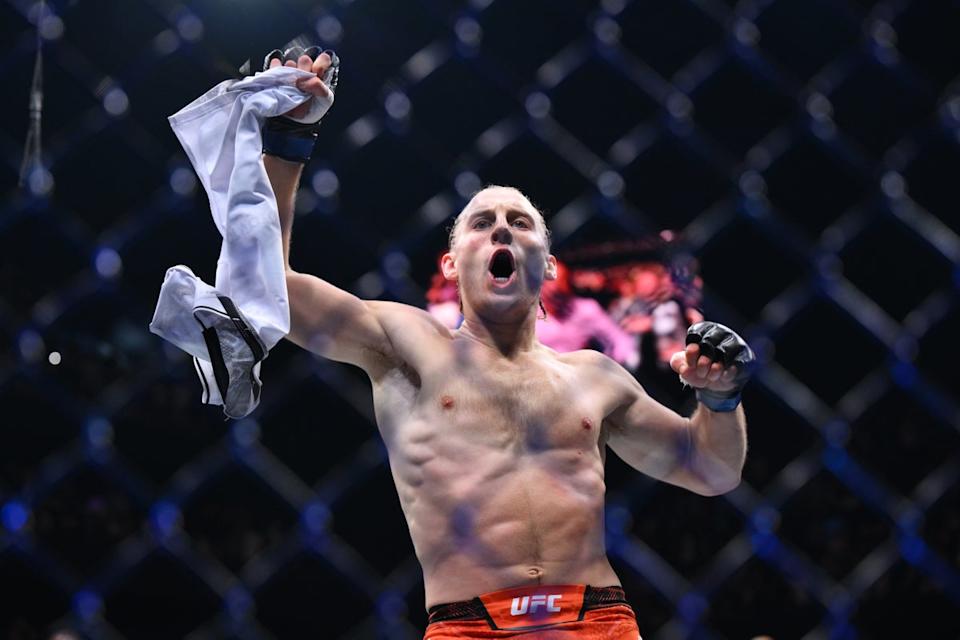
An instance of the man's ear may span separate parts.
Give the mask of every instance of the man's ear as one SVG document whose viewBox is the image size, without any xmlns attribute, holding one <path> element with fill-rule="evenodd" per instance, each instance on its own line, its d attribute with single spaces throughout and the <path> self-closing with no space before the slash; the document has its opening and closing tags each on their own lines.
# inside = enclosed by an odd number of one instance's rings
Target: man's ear
<svg viewBox="0 0 960 640">
<path fill-rule="evenodd" d="M 557 261 L 554 255 L 548 255 L 547 259 L 547 263 L 545 273 L 545 280 L 557 280 Z"/>
<path fill-rule="evenodd" d="M 441 257 L 440 264 L 442 273 L 447 280 L 457 280 L 458 275 L 455 260 L 455 258 L 452 253 L 448 252 Z"/>
</svg>

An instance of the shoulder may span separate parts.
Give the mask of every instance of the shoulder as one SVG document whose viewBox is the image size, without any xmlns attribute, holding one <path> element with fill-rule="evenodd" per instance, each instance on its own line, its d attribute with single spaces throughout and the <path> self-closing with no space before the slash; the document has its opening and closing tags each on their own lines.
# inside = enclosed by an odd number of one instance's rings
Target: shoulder
<svg viewBox="0 0 960 640">
<path fill-rule="evenodd" d="M 394 362 L 409 365 L 418 371 L 444 353 L 445 346 L 451 343 L 453 335 L 447 327 L 424 309 L 400 303 L 383 301 L 366 301 L 365 303 L 377 319 L 384 332 L 391 347 Z"/>
<path fill-rule="evenodd" d="M 623 421 L 625 412 L 644 403 L 649 397 L 639 381 L 627 370 L 614 360 L 599 351 L 587 349 L 561 354 L 562 359 L 574 368 L 578 387 L 584 390 L 589 389 L 603 399 L 604 408 L 603 413 L 605 421 L 609 419 L 614 427 Z"/>
<path fill-rule="evenodd" d="M 580 373 L 601 377 L 605 383 L 632 386 L 638 384 L 632 374 L 610 357 L 599 351 L 591 349 L 582 349 L 575 351 L 557 354 L 558 359 L 576 368 Z"/>
<path fill-rule="evenodd" d="M 593 349 L 581 349 L 557 354 L 558 358 L 574 366 L 581 367 L 598 368 L 606 370 L 619 365 L 610 358 L 601 352 Z"/>
<path fill-rule="evenodd" d="M 404 323 L 407 330 L 423 330 L 435 333 L 441 336 L 452 337 L 450 330 L 440 321 L 424 309 L 410 305 L 396 302 L 374 300 L 364 302 L 370 310 L 385 327 L 399 323 Z"/>
</svg>

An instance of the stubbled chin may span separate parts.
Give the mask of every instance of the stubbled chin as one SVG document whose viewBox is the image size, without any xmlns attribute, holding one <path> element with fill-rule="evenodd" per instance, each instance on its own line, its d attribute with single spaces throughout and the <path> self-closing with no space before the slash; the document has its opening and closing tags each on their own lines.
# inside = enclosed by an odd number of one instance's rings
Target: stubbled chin
<svg viewBox="0 0 960 640">
<path fill-rule="evenodd" d="M 536 305 L 536 298 L 524 294 L 512 287 L 504 290 L 492 290 L 488 289 L 471 301 L 470 307 L 479 317 L 495 322 L 506 322 L 522 320 L 532 307 Z"/>
</svg>

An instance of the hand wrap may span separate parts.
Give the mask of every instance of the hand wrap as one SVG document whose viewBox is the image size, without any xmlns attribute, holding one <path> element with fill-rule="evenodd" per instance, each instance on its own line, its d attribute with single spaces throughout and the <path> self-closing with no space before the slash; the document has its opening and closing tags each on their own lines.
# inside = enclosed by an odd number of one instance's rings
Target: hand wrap
<svg viewBox="0 0 960 640">
<path fill-rule="evenodd" d="M 715 412 L 727 412 L 735 410 L 741 401 L 740 393 L 752 374 L 756 361 L 755 354 L 746 342 L 736 333 L 727 327 L 719 323 L 704 321 L 693 325 L 687 330 L 686 345 L 694 343 L 699 345 L 701 354 L 712 361 L 721 363 L 725 369 L 731 366 L 736 366 L 736 374 L 732 381 L 734 388 L 727 391 L 716 391 L 708 389 L 696 389 L 697 400 Z"/>
</svg>

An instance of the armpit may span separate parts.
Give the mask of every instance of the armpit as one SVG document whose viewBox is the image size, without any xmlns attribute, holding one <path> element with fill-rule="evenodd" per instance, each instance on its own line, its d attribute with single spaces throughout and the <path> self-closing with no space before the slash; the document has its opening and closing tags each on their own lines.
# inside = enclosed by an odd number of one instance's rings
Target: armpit
<svg viewBox="0 0 960 640">
<path fill-rule="evenodd" d="M 368 306 L 375 314 L 390 344 L 390 349 L 396 359 L 419 371 L 423 365 L 425 360 L 443 352 L 440 344 L 452 341 L 452 335 L 448 329 L 423 309 L 399 303 L 379 301 L 367 301 Z"/>
</svg>

